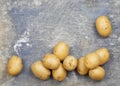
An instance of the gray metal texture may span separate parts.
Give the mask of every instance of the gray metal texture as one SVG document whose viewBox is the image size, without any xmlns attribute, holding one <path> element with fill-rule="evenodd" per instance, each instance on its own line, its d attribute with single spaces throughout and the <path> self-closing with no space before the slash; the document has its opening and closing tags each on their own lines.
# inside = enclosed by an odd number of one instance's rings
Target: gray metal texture
<svg viewBox="0 0 120 86">
<path fill-rule="evenodd" d="M 0 0 L 0 86 L 119 86 L 120 84 L 120 28 L 120 0 Z M 103 66 L 106 70 L 106 74 L 104 80 L 100 81 L 95 81 L 91 79 L 87 76 L 80 76 L 76 71 L 68 72 L 67 76 L 65 80 L 61 82 L 55 81 L 52 77 L 46 81 L 39 80 L 33 75 L 30 69 L 30 65 L 37 60 L 41 60 L 46 53 L 51 53 L 53 48 L 55 44 L 61 40 L 67 42 L 70 47 L 70 55 L 74 55 L 78 58 L 96 50 L 102 47 L 105 47 L 109 49 L 111 54 L 109 62 L 108 62 Z M 113 28 L 112 34 L 107 38 L 103 38 L 99 36 L 96 30 L 95 25 L 95 20 L 99 15 L 104 15 L 108 16 L 111 21 Z M 16 55 L 20 56 L 23 60 L 24 68 L 20 75 L 13 77 L 7 74 L 6 66 L 8 60 L 12 55 Z"/>
</svg>

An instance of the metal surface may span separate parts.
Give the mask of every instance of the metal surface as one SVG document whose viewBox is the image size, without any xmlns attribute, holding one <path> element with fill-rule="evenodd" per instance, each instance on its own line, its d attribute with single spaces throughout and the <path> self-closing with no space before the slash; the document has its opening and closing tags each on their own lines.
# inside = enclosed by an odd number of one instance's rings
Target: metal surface
<svg viewBox="0 0 120 86">
<path fill-rule="evenodd" d="M 120 1 L 118 0 L 0 0 L 0 86 L 119 86 L 120 82 L 120 46 L 120 28 L 119 30 L 120 24 Z M 106 75 L 103 81 L 96 81 L 92 80 L 87 76 L 80 76 L 76 71 L 68 72 L 66 79 L 62 82 L 55 81 L 52 77 L 49 80 L 45 81 L 40 80 L 36 78 L 35 78 L 30 69 L 30 65 L 34 62 L 38 60 L 41 60 L 43 56 L 47 53 L 51 53 L 54 46 L 57 42 L 62 40 L 68 43 L 70 47 L 70 55 L 74 55 L 78 58 L 85 55 L 90 52 L 92 52 L 99 48 L 103 47 L 107 47 L 110 50 L 111 54 L 110 61 L 103 66 L 104 67 L 106 71 Z M 101 38 L 97 33 L 95 27 L 95 20 L 99 15 L 104 15 L 108 16 L 111 21 L 113 28 L 112 34 L 107 38 Z M 24 68 L 21 74 L 16 77 L 12 77 L 7 74 L 6 70 L 6 66 L 8 59 L 12 55 L 17 55 L 23 58 L 24 64 Z"/>
</svg>

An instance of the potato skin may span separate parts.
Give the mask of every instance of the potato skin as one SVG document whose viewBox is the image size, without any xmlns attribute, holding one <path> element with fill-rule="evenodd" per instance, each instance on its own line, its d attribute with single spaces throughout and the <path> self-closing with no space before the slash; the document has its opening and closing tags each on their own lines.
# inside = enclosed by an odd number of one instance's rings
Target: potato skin
<svg viewBox="0 0 120 86">
<path fill-rule="evenodd" d="M 110 54 L 107 48 L 101 48 L 97 50 L 96 51 L 97 55 L 99 55 L 100 61 L 100 65 L 102 65 L 106 63 L 109 59 L 110 58 Z"/>
<path fill-rule="evenodd" d="M 58 57 L 53 54 L 46 54 L 42 60 L 44 66 L 49 69 L 55 69 L 59 67 L 60 63 L 60 61 Z"/>
<path fill-rule="evenodd" d="M 105 16 L 99 16 L 96 20 L 96 28 L 100 36 L 101 35 L 103 37 L 108 37 L 112 31 L 112 26 L 109 19 Z"/>
<path fill-rule="evenodd" d="M 54 54 L 62 61 L 68 56 L 69 52 L 69 48 L 68 44 L 64 43 L 66 42 L 60 41 L 62 42 L 57 43 L 54 48 L 53 51 Z"/>
<path fill-rule="evenodd" d="M 88 69 L 92 69 L 96 67 L 98 67 L 99 63 L 100 65 L 100 60 L 98 55 L 94 52 L 90 53 L 85 56 L 85 64 Z"/>
<path fill-rule="evenodd" d="M 68 56 L 64 59 L 63 63 L 63 67 L 68 71 L 71 71 L 75 69 L 77 66 L 77 58 L 73 56 Z"/>
<path fill-rule="evenodd" d="M 102 80 L 103 79 L 105 75 L 105 71 L 102 67 L 98 66 L 98 67 L 89 71 L 89 77 L 94 80 Z"/>
<path fill-rule="evenodd" d="M 23 67 L 22 59 L 20 57 L 16 56 L 12 56 L 9 60 L 7 66 L 7 70 L 10 75 L 15 76 L 17 75 L 22 71 Z"/>
<path fill-rule="evenodd" d="M 80 59 L 79 57 L 77 68 L 77 72 L 81 75 L 86 75 L 87 74 L 89 69 L 86 67 L 85 62 L 85 57 L 81 57 Z"/>
<path fill-rule="evenodd" d="M 62 64 L 60 64 L 58 68 L 54 70 L 52 70 L 52 74 L 54 79 L 58 81 L 63 81 L 66 77 L 67 73 L 65 69 L 64 69 Z"/>
<path fill-rule="evenodd" d="M 42 80 L 47 80 L 50 76 L 51 73 L 50 70 L 44 67 L 41 61 L 38 61 L 34 62 L 31 66 L 32 73 L 38 78 Z"/>
</svg>

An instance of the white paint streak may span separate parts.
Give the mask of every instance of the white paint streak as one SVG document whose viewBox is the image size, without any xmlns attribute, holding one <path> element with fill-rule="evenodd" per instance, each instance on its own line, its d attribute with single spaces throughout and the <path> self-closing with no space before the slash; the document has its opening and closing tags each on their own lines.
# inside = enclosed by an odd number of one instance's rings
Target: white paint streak
<svg viewBox="0 0 120 86">
<path fill-rule="evenodd" d="M 41 0 L 33 0 L 34 5 L 39 6 L 42 4 Z"/>
<path fill-rule="evenodd" d="M 21 35 L 21 38 L 20 36 L 19 41 L 18 39 L 14 46 L 14 50 L 17 54 L 18 56 L 19 54 L 19 52 L 20 48 L 24 45 L 22 43 L 26 44 L 27 47 L 32 47 L 32 46 L 29 42 L 29 35 L 30 37 L 29 31 L 25 31 L 23 35 Z"/>
</svg>

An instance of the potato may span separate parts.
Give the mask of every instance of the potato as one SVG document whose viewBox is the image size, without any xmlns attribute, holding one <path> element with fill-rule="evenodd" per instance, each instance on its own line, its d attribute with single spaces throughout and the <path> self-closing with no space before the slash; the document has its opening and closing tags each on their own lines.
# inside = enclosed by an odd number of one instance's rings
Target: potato
<svg viewBox="0 0 120 86">
<path fill-rule="evenodd" d="M 50 76 L 51 73 L 50 70 L 44 67 L 41 61 L 37 61 L 35 62 L 31 65 L 31 69 L 34 75 L 38 78 L 42 80 L 47 80 Z"/>
<path fill-rule="evenodd" d="M 60 64 L 58 68 L 54 70 L 52 70 L 52 74 L 54 79 L 58 81 L 63 81 L 66 77 L 67 73 L 65 69 L 64 69 L 62 64 Z"/>
<path fill-rule="evenodd" d="M 71 71 L 75 69 L 77 66 L 77 59 L 73 56 L 68 56 L 64 59 L 63 63 L 63 67 L 68 71 Z"/>
<path fill-rule="evenodd" d="M 100 60 L 98 55 L 97 54 L 93 52 L 94 53 L 90 53 L 86 55 L 85 60 L 85 64 L 87 68 L 92 69 L 96 67 L 100 64 Z"/>
<path fill-rule="evenodd" d="M 77 72 L 81 75 L 86 75 L 87 74 L 89 69 L 86 67 L 85 62 L 85 57 L 81 57 L 80 59 L 79 57 L 77 68 Z"/>
<path fill-rule="evenodd" d="M 94 80 L 102 80 L 103 79 L 105 75 L 105 71 L 102 67 L 98 66 L 98 67 L 89 71 L 89 77 Z"/>
<path fill-rule="evenodd" d="M 49 69 L 55 69 L 59 67 L 60 63 L 60 61 L 58 57 L 53 54 L 46 54 L 42 60 L 44 66 Z"/>
<path fill-rule="evenodd" d="M 109 19 L 105 16 L 99 16 L 96 20 L 96 28 L 100 36 L 101 35 L 103 37 L 108 37 L 112 31 L 112 26 Z"/>
<path fill-rule="evenodd" d="M 107 48 L 101 48 L 97 50 L 96 51 L 97 55 L 99 55 L 100 61 L 100 65 L 102 65 L 106 63 L 109 59 L 110 58 L 110 54 Z"/>
<path fill-rule="evenodd" d="M 57 44 L 56 45 L 54 48 L 53 53 L 62 61 L 68 56 L 69 52 L 69 48 L 68 44 L 67 44 L 64 42 L 60 42 Z"/>
<path fill-rule="evenodd" d="M 12 56 L 9 60 L 7 66 L 7 70 L 10 75 L 15 76 L 17 75 L 22 71 L 23 67 L 22 59 L 20 57 L 16 56 Z"/>
</svg>

